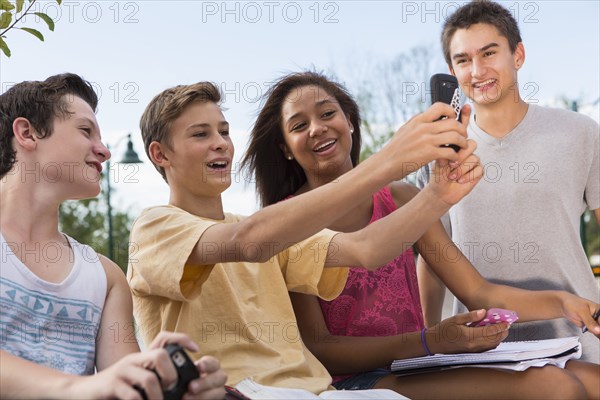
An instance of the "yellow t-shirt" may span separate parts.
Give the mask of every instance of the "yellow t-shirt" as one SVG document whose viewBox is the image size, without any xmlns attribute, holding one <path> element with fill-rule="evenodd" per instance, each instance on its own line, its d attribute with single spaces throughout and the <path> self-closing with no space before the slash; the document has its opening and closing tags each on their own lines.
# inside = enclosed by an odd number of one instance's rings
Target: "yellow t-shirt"
<svg viewBox="0 0 600 400">
<path fill-rule="evenodd" d="M 204 219 L 173 206 L 163 206 L 145 209 L 132 227 L 131 236 L 132 248 L 127 276 L 133 294 L 134 314 L 143 339 L 147 344 L 162 330 L 186 332 L 200 345 L 200 352 L 191 356 L 196 359 L 205 354 L 216 356 L 229 377 L 228 384 L 234 385 L 248 376 L 265 385 L 305 389 L 317 393 L 329 388 L 331 377 L 321 363 L 310 353 L 301 340 L 288 291 L 295 291 L 319 296 L 328 300 L 336 297 L 346 284 L 347 268 L 324 268 L 328 245 L 336 232 L 325 230 L 304 241 L 294 245 L 264 263 L 235 262 L 201 266 L 185 265 L 186 260 L 206 229 L 215 223 L 231 223 L 239 221 L 244 217 L 227 214 L 224 221 Z M 207 243 L 205 251 L 218 251 L 223 244 Z"/>
</svg>

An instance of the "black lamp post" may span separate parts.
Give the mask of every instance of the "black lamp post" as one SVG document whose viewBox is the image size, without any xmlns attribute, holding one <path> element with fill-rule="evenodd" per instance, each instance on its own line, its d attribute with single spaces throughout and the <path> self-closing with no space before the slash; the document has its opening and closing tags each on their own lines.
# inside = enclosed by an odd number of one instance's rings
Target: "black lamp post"
<svg viewBox="0 0 600 400">
<path fill-rule="evenodd" d="M 111 166 L 110 159 L 106 161 L 106 195 L 108 219 L 108 257 L 114 261 L 114 249 L 113 228 L 112 217 L 111 194 L 110 171 Z M 133 144 L 131 140 L 131 133 L 126 136 L 128 140 L 127 145 L 127 149 L 120 163 L 127 164 L 137 164 L 142 162 L 133 148 Z M 126 137 L 124 136 L 113 146 L 115 147 Z M 108 144 L 107 147 L 110 151 L 110 147 Z"/>
</svg>

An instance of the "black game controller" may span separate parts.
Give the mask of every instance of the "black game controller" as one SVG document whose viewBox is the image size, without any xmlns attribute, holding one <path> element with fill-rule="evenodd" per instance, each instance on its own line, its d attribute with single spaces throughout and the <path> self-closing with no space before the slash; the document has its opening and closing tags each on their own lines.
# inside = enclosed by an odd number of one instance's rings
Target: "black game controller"
<svg viewBox="0 0 600 400">
<path fill-rule="evenodd" d="M 187 391 L 189 384 L 192 380 L 197 379 L 199 376 L 198 370 L 183 348 L 177 344 L 168 344 L 165 348 L 169 355 L 177 371 L 178 378 L 176 386 L 168 390 L 163 391 L 164 400 L 180 400 Z"/>
<path fill-rule="evenodd" d="M 167 344 L 165 348 L 177 372 L 177 376 L 178 378 L 176 384 L 171 388 L 163 390 L 163 398 L 166 400 L 180 400 L 187 391 L 190 382 L 199 377 L 198 370 L 183 348 L 177 344 Z M 141 395 L 144 400 L 148 400 L 148 397 L 143 389 L 136 385 L 135 387 Z M 160 376 L 154 371 L 155 372 L 160 380 Z"/>
</svg>

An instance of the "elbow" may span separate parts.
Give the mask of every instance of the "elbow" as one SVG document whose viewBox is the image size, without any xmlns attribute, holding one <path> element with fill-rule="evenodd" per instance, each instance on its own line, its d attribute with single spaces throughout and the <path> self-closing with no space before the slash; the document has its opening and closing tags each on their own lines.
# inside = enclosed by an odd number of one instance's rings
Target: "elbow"
<svg viewBox="0 0 600 400">
<path fill-rule="evenodd" d="M 377 251 L 376 244 L 364 237 L 363 240 L 357 240 L 356 244 L 349 246 L 355 254 L 353 255 L 356 260 L 356 265 L 371 271 L 376 269 L 386 264 L 386 261 L 382 259 L 381 254 Z"/>
</svg>

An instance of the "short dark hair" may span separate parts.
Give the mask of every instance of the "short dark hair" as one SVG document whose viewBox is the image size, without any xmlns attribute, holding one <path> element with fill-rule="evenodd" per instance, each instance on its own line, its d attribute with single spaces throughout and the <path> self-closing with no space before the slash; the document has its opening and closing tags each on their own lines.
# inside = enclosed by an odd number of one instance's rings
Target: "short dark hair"
<svg viewBox="0 0 600 400">
<path fill-rule="evenodd" d="M 96 112 L 98 98 L 91 84 L 72 72 L 52 76 L 43 81 L 27 81 L 16 84 L 0 96 L 0 178 L 10 171 L 16 162 L 16 151 L 13 146 L 14 131 L 12 127 L 14 120 L 20 117 L 26 118 L 36 131 L 36 136 L 40 138 L 49 137 L 53 132 L 54 118 L 68 118 L 72 113 L 69 108 L 70 101 L 65 97 L 69 95 L 76 96 L 82 99 Z"/>
<path fill-rule="evenodd" d="M 282 107 L 286 98 L 294 89 L 307 86 L 315 86 L 323 89 L 339 103 L 342 110 L 347 115 L 354 129 L 352 136 L 351 160 L 354 167 L 359 163 L 361 144 L 361 134 L 360 130 L 361 122 L 358 105 L 344 86 L 331 80 L 323 74 L 311 71 L 294 73 L 281 77 L 265 94 L 265 102 L 259 114 L 251 132 L 251 137 L 248 148 L 242 161 L 242 167 L 248 170 L 256 179 L 257 192 L 263 207 L 277 202 L 296 192 L 307 180 L 306 176 L 301 166 L 294 160 L 290 161 L 286 160 L 280 146 L 284 141 L 282 129 Z"/>
<path fill-rule="evenodd" d="M 140 128 L 144 144 L 145 150 L 149 158 L 151 159 L 149 151 L 150 144 L 155 141 L 170 147 L 171 143 L 169 135 L 169 130 L 173 121 L 181 115 L 186 107 L 190 104 L 198 102 L 202 103 L 209 102 L 219 104 L 221 100 L 221 95 L 219 89 L 214 83 L 204 81 L 188 85 L 179 85 L 165 90 L 154 97 L 146 108 L 140 120 Z M 153 164 L 162 177 L 168 183 L 164 169 L 156 164 Z"/>
<path fill-rule="evenodd" d="M 454 35 L 458 29 L 467 29 L 473 25 L 480 23 L 490 24 L 496 28 L 500 34 L 507 39 L 511 52 L 515 52 L 518 44 L 522 41 L 519 28 L 517 22 L 508 9 L 492 1 L 486 0 L 475 0 L 459 8 L 448 18 L 444 24 L 441 38 L 444 57 L 448 65 L 452 65 L 450 50 L 450 43 Z"/>
</svg>

